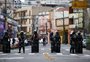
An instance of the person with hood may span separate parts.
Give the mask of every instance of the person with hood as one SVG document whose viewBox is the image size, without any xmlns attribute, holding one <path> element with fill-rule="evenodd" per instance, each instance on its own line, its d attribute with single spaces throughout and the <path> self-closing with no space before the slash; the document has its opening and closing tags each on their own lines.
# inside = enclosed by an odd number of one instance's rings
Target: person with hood
<svg viewBox="0 0 90 62">
<path fill-rule="evenodd" d="M 60 32 L 56 32 L 55 37 L 54 35 L 55 41 L 55 51 L 56 53 L 60 53 L 60 46 L 61 42 L 60 44 L 61 39 L 59 33 Z"/>
<path fill-rule="evenodd" d="M 82 55 L 83 51 L 83 45 L 82 44 L 83 38 L 80 32 L 79 32 L 77 36 L 78 45 L 77 48 L 77 53 L 81 53 Z"/>
<path fill-rule="evenodd" d="M 75 53 L 76 51 L 76 33 L 73 31 L 70 35 L 70 45 L 71 45 L 70 49 L 70 53 Z"/>
<path fill-rule="evenodd" d="M 25 39 L 24 32 L 22 30 L 19 37 L 19 53 L 21 53 L 21 48 L 23 48 L 23 53 L 25 53 L 25 42 L 24 44 Z"/>
<path fill-rule="evenodd" d="M 55 44 L 53 32 L 50 33 L 50 37 L 51 47 L 51 53 L 54 53 L 55 51 Z"/>
<path fill-rule="evenodd" d="M 32 35 L 32 39 L 31 52 L 34 53 L 38 53 L 39 51 L 39 37 L 37 31 L 34 31 L 34 34 Z"/>
<path fill-rule="evenodd" d="M 3 53 L 10 53 L 10 44 L 8 32 L 5 32 L 5 34 L 2 40 L 3 42 Z"/>
</svg>

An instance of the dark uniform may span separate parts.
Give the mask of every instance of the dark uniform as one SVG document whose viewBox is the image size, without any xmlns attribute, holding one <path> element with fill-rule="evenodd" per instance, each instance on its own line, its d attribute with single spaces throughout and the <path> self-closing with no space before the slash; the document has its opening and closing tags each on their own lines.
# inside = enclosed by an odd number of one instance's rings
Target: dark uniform
<svg viewBox="0 0 90 62">
<path fill-rule="evenodd" d="M 74 31 L 70 36 L 70 43 L 71 47 L 70 48 L 70 53 L 75 53 L 76 51 L 76 33 Z"/>
<path fill-rule="evenodd" d="M 24 33 L 22 32 L 20 33 L 19 42 L 19 53 L 21 53 L 21 48 L 23 48 L 23 53 L 25 53 L 25 45 L 24 41 L 25 41 Z"/>
<path fill-rule="evenodd" d="M 59 33 L 57 31 L 54 38 L 55 38 L 55 51 L 56 53 L 60 53 L 60 43 L 61 39 Z"/>
<path fill-rule="evenodd" d="M 77 53 L 81 53 L 82 55 L 83 51 L 82 41 L 83 39 L 81 33 L 78 33 L 77 38 L 78 44 L 77 49 Z"/>
<path fill-rule="evenodd" d="M 31 50 L 32 53 L 38 53 L 39 51 L 39 37 L 36 31 L 35 31 L 32 37 L 32 41 Z"/>
<path fill-rule="evenodd" d="M 10 53 L 10 44 L 9 37 L 7 32 L 5 32 L 5 34 L 3 38 L 3 53 Z"/>
<path fill-rule="evenodd" d="M 50 35 L 51 47 L 51 53 L 54 53 L 55 51 L 55 42 L 53 34 L 53 32 L 51 32 Z"/>
</svg>

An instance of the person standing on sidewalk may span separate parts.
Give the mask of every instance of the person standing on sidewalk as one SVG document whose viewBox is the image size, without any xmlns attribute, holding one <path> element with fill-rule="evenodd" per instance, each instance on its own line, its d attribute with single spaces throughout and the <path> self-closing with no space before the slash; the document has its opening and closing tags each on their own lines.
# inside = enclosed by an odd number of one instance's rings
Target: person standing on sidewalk
<svg viewBox="0 0 90 62">
<path fill-rule="evenodd" d="M 51 47 L 51 53 L 54 53 L 55 51 L 55 42 L 53 32 L 50 33 L 50 37 Z"/>
<path fill-rule="evenodd" d="M 25 38 L 23 30 L 20 34 L 19 39 L 19 53 L 21 53 L 21 48 L 23 48 L 23 53 L 25 53 L 25 42 L 24 44 Z"/>
<path fill-rule="evenodd" d="M 56 32 L 54 37 L 55 39 L 55 51 L 56 53 L 60 53 L 60 46 L 61 42 L 60 44 L 61 39 L 59 34 L 60 33 Z"/>
<path fill-rule="evenodd" d="M 76 52 L 82 54 L 83 52 L 83 45 L 82 44 L 83 38 L 80 32 L 79 32 L 77 36 L 78 46 L 77 47 L 77 51 L 79 52 Z"/>
<path fill-rule="evenodd" d="M 39 36 L 37 32 L 38 31 L 34 31 L 34 34 L 32 35 L 32 39 L 31 52 L 34 53 L 38 53 L 39 51 Z"/>
<path fill-rule="evenodd" d="M 5 32 L 5 34 L 2 41 L 3 41 L 3 53 L 10 53 L 10 44 L 8 32 Z"/>
<path fill-rule="evenodd" d="M 74 53 L 72 54 L 76 53 L 77 44 L 76 41 L 77 43 L 76 34 L 74 30 L 71 35 L 70 33 L 70 45 L 71 45 L 70 49 L 70 53 Z"/>
</svg>

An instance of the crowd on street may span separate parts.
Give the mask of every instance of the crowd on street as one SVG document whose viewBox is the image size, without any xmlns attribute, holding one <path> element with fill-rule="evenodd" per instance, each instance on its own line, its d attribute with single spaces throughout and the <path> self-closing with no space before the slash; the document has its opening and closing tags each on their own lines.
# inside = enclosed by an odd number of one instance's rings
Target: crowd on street
<svg viewBox="0 0 90 62">
<path fill-rule="evenodd" d="M 70 49 L 70 53 L 83 53 L 83 45 L 82 40 L 83 42 L 83 36 L 82 38 L 81 32 L 77 32 L 73 31 L 70 35 L 70 45 L 71 45 Z"/>
<path fill-rule="evenodd" d="M 38 33 L 36 32 L 38 31 L 34 31 L 33 35 L 30 37 L 30 41 L 28 42 L 26 39 L 26 37 L 23 31 L 21 31 L 19 35 L 18 34 L 16 39 L 14 38 L 11 39 L 9 33 L 8 35 L 8 31 L 7 33 L 6 31 L 3 37 L 0 41 L 0 42 L 3 46 L 2 47 L 2 52 L 5 53 L 10 53 L 11 51 L 11 47 L 15 45 L 16 42 L 16 46 L 17 46 L 19 50 L 18 53 L 21 53 L 21 49 L 23 49 L 23 53 L 25 53 L 25 42 L 30 44 L 31 46 L 31 52 L 34 53 L 39 53 L 39 41 L 41 40 L 44 47 L 45 45 L 46 47 L 47 42 L 47 38 L 45 36 L 41 36 L 43 37 L 41 39 Z M 83 48 L 82 44 L 83 38 L 80 31 L 77 32 L 73 31 L 70 33 L 70 53 L 81 53 L 79 54 L 83 53 Z M 61 39 L 60 34 L 57 30 L 57 32 L 51 32 L 49 36 L 51 45 L 51 53 L 60 53 L 61 51 Z M 12 39 L 12 43 L 11 41 Z"/>
</svg>

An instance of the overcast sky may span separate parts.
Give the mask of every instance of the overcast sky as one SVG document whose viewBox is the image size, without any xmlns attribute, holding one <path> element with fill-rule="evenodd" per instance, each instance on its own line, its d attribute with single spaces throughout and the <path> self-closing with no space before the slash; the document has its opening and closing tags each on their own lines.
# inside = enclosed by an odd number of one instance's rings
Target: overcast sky
<svg viewBox="0 0 90 62">
<path fill-rule="evenodd" d="M 26 0 L 21 0 L 23 2 Z"/>
</svg>

